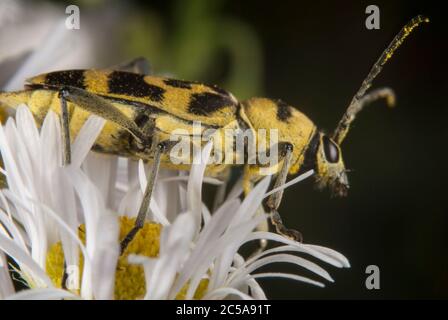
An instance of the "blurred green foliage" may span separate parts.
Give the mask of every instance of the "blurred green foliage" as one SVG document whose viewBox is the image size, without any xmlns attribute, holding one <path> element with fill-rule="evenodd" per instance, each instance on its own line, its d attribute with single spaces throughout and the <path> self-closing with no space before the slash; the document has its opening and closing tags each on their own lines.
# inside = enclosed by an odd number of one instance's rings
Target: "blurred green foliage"
<svg viewBox="0 0 448 320">
<path fill-rule="evenodd" d="M 201 0 L 185 1 L 177 0 L 172 4 L 170 13 L 172 25 L 154 10 L 135 11 L 122 22 L 123 26 L 120 36 L 126 45 L 123 49 L 128 57 L 145 56 L 150 60 L 156 71 L 169 74 L 184 79 L 203 81 L 213 81 L 217 79 L 224 88 L 243 98 L 253 96 L 259 92 L 262 75 L 262 56 L 258 38 L 251 28 L 242 22 L 222 15 L 220 9 L 223 1 L 213 1 Z M 228 63 L 224 76 L 219 75 L 216 71 L 217 60 L 224 56 Z"/>
<path fill-rule="evenodd" d="M 90 13 L 99 20 L 100 12 L 119 10 L 118 20 L 113 24 L 114 32 L 110 31 L 110 41 L 116 43 L 121 55 L 126 60 L 141 56 L 149 60 L 156 74 L 160 74 L 187 80 L 201 81 L 208 83 L 217 84 L 231 92 L 241 100 L 260 94 L 263 77 L 263 62 L 262 49 L 257 33 L 245 22 L 223 13 L 223 8 L 227 1 L 220 0 L 176 0 L 163 4 L 165 10 L 160 10 L 160 2 L 150 1 L 78 0 L 69 2 L 82 7 L 82 14 Z M 52 2 L 68 5 L 69 1 L 57 0 Z"/>
</svg>

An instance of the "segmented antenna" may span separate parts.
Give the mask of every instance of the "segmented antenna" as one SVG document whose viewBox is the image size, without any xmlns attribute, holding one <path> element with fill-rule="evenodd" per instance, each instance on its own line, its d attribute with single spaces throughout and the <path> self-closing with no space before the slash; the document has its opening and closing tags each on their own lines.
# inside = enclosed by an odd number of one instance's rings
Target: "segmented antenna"
<svg viewBox="0 0 448 320">
<path fill-rule="evenodd" d="M 351 123 L 355 118 L 356 114 L 360 112 L 367 102 L 371 102 L 373 99 L 365 99 L 364 103 L 360 104 L 366 92 L 371 86 L 372 82 L 381 71 L 383 67 L 413 30 L 415 28 L 423 22 L 429 22 L 429 18 L 419 15 L 408 22 L 394 38 L 375 63 L 359 89 L 352 99 L 348 108 L 338 125 L 333 135 L 333 139 L 339 144 L 343 141 L 349 129 Z M 393 100 L 393 92 L 388 98 L 389 102 Z M 382 95 L 376 95 L 380 97 Z"/>
</svg>

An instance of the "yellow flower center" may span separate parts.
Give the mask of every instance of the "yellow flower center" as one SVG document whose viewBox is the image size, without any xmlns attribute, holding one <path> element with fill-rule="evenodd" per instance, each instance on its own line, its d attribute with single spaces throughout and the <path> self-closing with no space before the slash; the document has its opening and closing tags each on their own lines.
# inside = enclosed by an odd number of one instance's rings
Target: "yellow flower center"
<svg viewBox="0 0 448 320">
<path fill-rule="evenodd" d="M 146 287 L 144 271 L 142 265 L 128 264 L 128 258 L 129 254 L 143 255 L 149 257 L 158 257 L 160 242 L 161 225 L 153 222 L 146 222 L 144 226 L 130 243 L 123 254 L 119 257 L 116 270 L 114 298 L 121 300 L 130 300 L 142 298 L 146 292 Z M 61 288 L 64 270 L 64 253 L 60 241 L 51 246 L 47 254 L 46 261 L 46 271 L 55 286 Z M 134 225 L 135 218 L 120 217 L 120 239 L 124 238 Z M 194 299 L 199 299 L 205 295 L 208 285 L 208 279 L 203 279 L 199 285 L 194 295 Z M 176 299 L 184 299 L 188 288 L 188 283 L 177 294 Z M 79 226 L 79 237 L 85 244 L 85 225 Z M 79 266 L 79 270 L 83 270 L 83 257 L 80 253 Z"/>
</svg>

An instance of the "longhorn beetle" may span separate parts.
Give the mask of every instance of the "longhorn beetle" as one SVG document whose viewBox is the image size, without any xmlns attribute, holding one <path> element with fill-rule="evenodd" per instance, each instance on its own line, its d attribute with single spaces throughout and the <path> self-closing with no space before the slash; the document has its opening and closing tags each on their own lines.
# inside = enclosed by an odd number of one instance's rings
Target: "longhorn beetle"
<svg viewBox="0 0 448 320">
<path fill-rule="evenodd" d="M 315 169 L 318 186 L 323 187 L 328 186 L 335 195 L 346 196 L 349 186 L 340 146 L 357 114 L 370 102 L 384 97 L 391 107 L 395 100 L 393 92 L 390 88 L 375 89 L 367 93 L 374 79 L 404 40 L 417 25 L 430 20 L 418 15 L 402 28 L 376 62 L 351 101 L 345 113 L 333 133 L 329 135 L 322 133 L 307 116 L 282 101 L 263 98 L 253 98 L 240 102 L 230 93 L 220 88 L 199 83 L 153 76 L 149 74 L 149 65 L 144 59 L 138 59 L 110 70 L 70 70 L 53 72 L 39 75 L 28 80 L 23 91 L 0 93 L 0 103 L 10 108 L 26 102 L 40 125 L 49 109 L 55 111 L 61 117 L 64 165 L 70 163 L 70 137 L 76 135 L 84 122 L 92 114 L 102 117 L 107 121 L 93 148 L 96 151 L 152 161 L 152 169 L 148 176 L 148 182 L 134 227 L 121 242 L 122 253 L 145 221 L 154 184 L 160 164 L 168 168 L 185 169 L 189 167 L 173 164 L 168 156 L 170 148 L 169 133 L 176 127 L 190 128 L 193 121 L 201 121 L 204 126 L 221 129 L 226 128 L 230 125 L 249 130 L 276 128 L 279 134 L 280 161 L 275 171 L 276 179 L 274 187 L 284 185 L 288 174 L 292 175 L 311 169 Z M 283 191 L 277 191 L 269 197 L 266 204 L 273 224 L 278 233 L 295 240 L 301 240 L 300 232 L 284 227 L 278 211 Z M 245 164 L 243 179 L 243 184 L 246 195 L 254 183 L 260 179 L 260 164 Z M 206 173 L 213 176 L 222 176 L 229 166 L 224 164 L 207 167 Z"/>
</svg>

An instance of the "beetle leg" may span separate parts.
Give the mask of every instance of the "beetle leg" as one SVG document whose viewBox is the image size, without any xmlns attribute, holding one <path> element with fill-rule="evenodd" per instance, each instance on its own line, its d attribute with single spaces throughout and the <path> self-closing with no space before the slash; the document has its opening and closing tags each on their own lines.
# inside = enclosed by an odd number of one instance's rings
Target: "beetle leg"
<svg viewBox="0 0 448 320">
<path fill-rule="evenodd" d="M 151 169 L 147 178 L 147 183 L 143 197 L 137 216 L 134 226 L 128 233 L 125 237 L 121 242 L 121 255 L 123 253 L 129 244 L 134 238 L 137 233 L 144 225 L 149 207 L 152 194 L 159 169 L 162 155 L 170 150 L 173 142 L 171 141 L 162 141 L 156 145 L 154 144 L 152 149 L 154 154 L 153 161 Z"/>
<path fill-rule="evenodd" d="M 144 145 L 150 144 L 151 139 L 140 129 L 136 123 L 112 104 L 105 99 L 99 96 L 82 89 L 74 87 L 67 86 L 59 89 L 59 96 L 61 100 L 62 110 L 67 102 L 71 102 L 78 107 L 103 118 L 108 121 L 113 122 L 127 130 L 138 142 Z"/>
<path fill-rule="evenodd" d="M 61 95 L 60 96 L 61 112 L 61 116 L 62 138 L 63 166 L 68 166 L 71 162 L 71 143 L 70 139 L 69 116 L 67 104 L 67 103 L 66 99 Z"/>
<path fill-rule="evenodd" d="M 146 58 L 142 57 L 138 57 L 129 61 L 127 61 L 118 65 L 110 67 L 109 69 L 120 71 L 124 71 L 136 73 L 145 75 L 149 75 L 152 74 L 152 70 L 151 66 L 149 62 Z"/>
<path fill-rule="evenodd" d="M 282 235 L 295 241 L 302 242 L 302 237 L 301 233 L 295 230 L 286 228 L 282 221 L 280 214 L 278 213 L 278 209 L 280 205 L 283 194 L 283 189 L 276 192 L 269 196 L 266 203 L 269 213 L 271 219 L 271 223 L 275 226 L 277 233 Z M 283 159 L 283 163 L 280 171 L 277 177 L 273 188 L 277 188 L 285 183 L 287 178 L 289 167 L 291 163 L 292 154 L 293 146 L 288 143 L 282 145 L 283 151 L 281 155 Z"/>
</svg>

